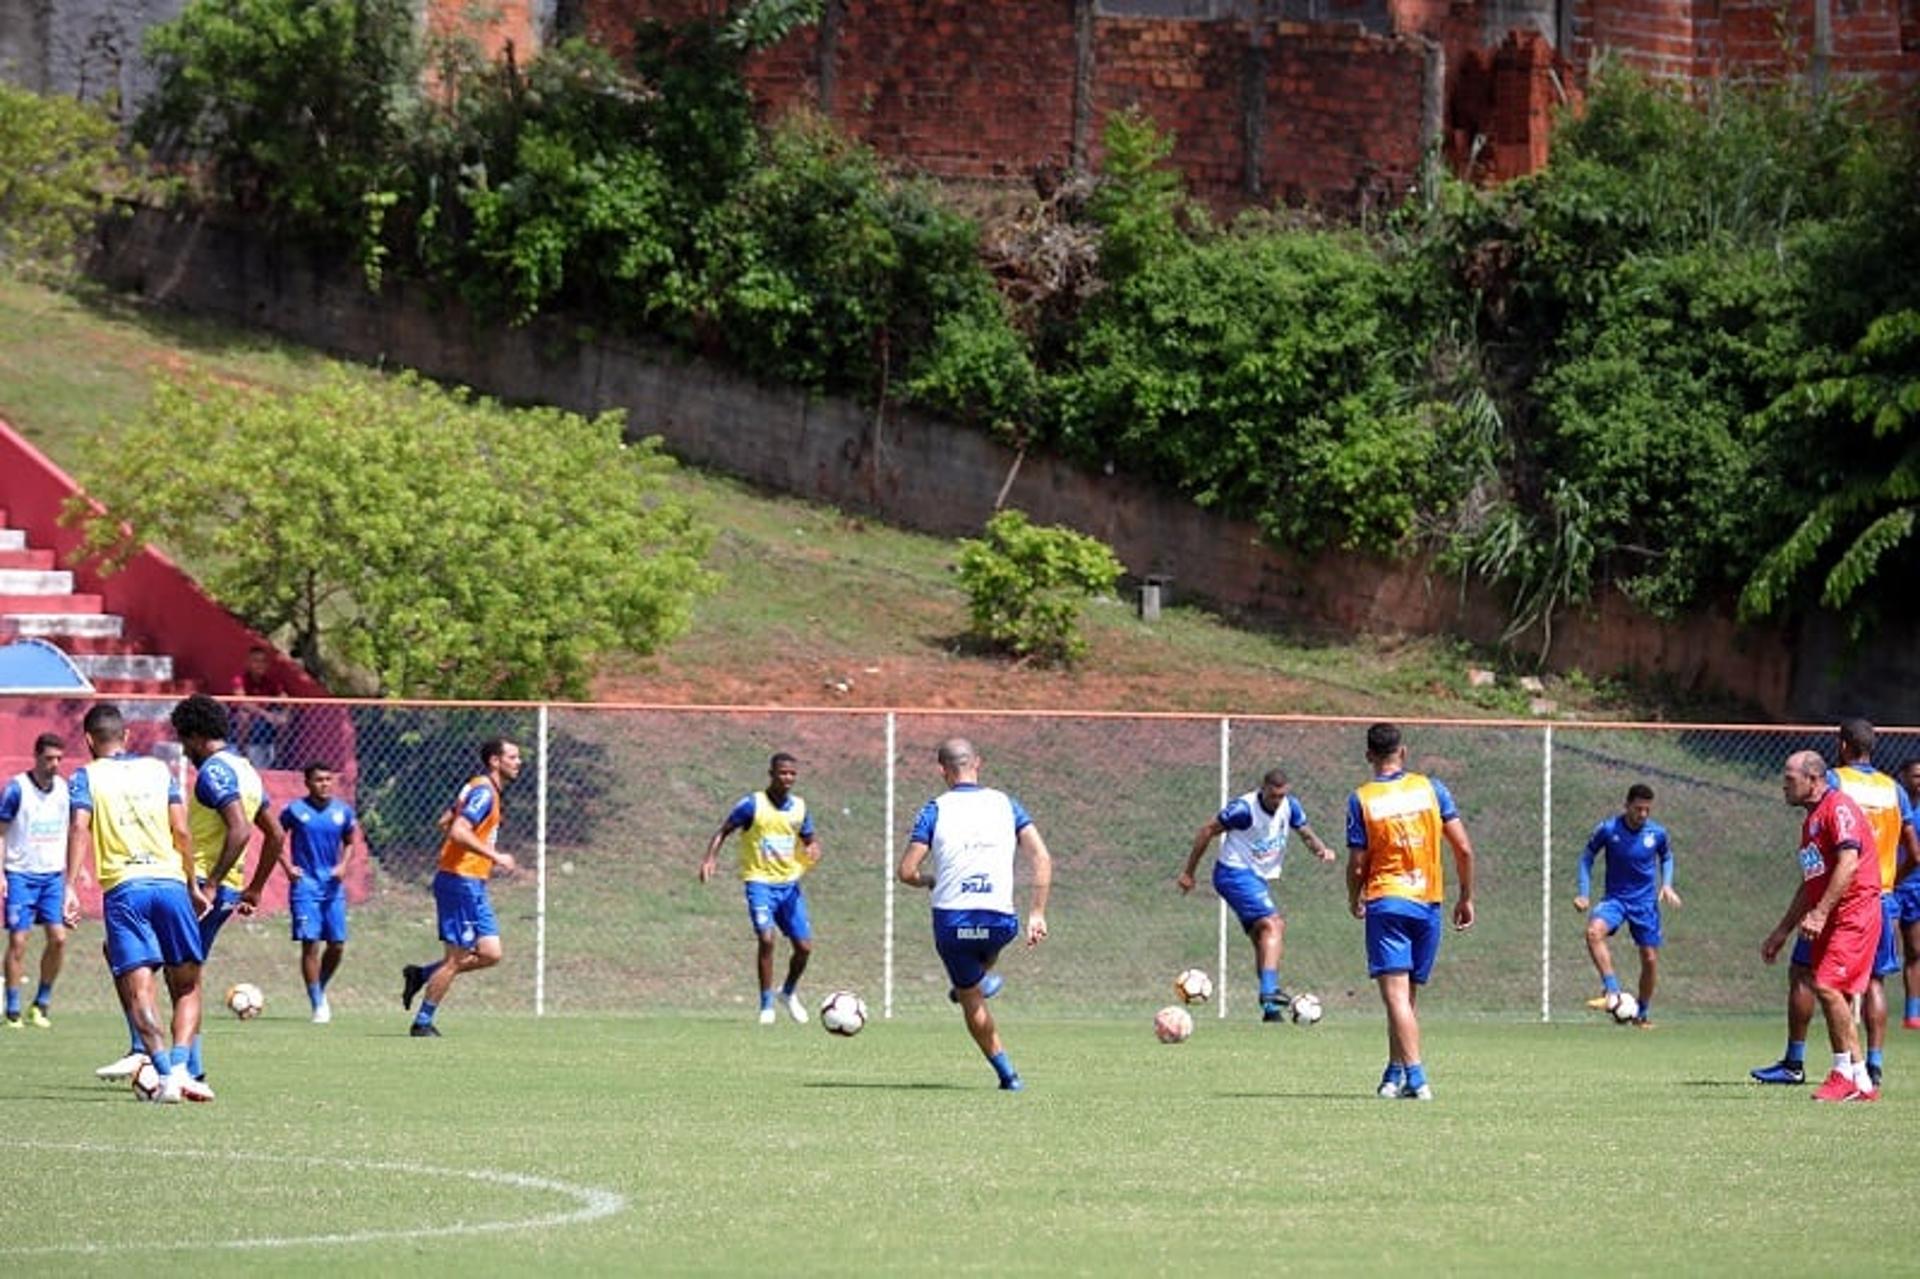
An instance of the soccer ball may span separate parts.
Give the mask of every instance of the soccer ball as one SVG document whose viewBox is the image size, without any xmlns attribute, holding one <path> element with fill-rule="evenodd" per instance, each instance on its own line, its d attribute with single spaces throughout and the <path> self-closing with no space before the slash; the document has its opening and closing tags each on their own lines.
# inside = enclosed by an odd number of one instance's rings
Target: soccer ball
<svg viewBox="0 0 1920 1279">
<path fill-rule="evenodd" d="M 1213 984 L 1209 975 L 1203 970 L 1196 968 L 1189 968 L 1179 973 L 1174 980 L 1173 985 L 1174 991 L 1184 1004 L 1203 1003 L 1209 1000 L 1213 991 Z"/>
<path fill-rule="evenodd" d="M 1626 1024 L 1632 1022 L 1639 1016 L 1640 1008 L 1636 997 L 1631 993 L 1623 991 L 1613 996 L 1609 1001 L 1607 1011 L 1617 1023 Z"/>
<path fill-rule="evenodd" d="M 226 993 L 225 1000 L 226 1007 L 237 1019 L 248 1020 L 258 1016 L 264 1008 L 264 996 L 260 989 L 251 983 L 241 982 L 230 987 Z"/>
<path fill-rule="evenodd" d="M 143 1060 L 131 1077 L 131 1087 L 136 1099 L 145 1102 L 157 1102 L 163 1090 L 164 1080 L 150 1060 Z"/>
<path fill-rule="evenodd" d="M 867 1008 L 860 996 L 850 991 L 841 990 L 833 992 L 826 997 L 820 1008 L 820 1024 L 831 1034 L 848 1037 L 858 1034 L 864 1027 L 868 1018 Z"/>
<path fill-rule="evenodd" d="M 1292 1018 L 1295 1023 L 1302 1026 L 1310 1026 L 1318 1022 L 1323 1017 L 1323 1009 L 1318 997 L 1311 993 L 1304 993 L 1294 997 L 1292 1004 Z"/>
<path fill-rule="evenodd" d="M 1161 1043 L 1172 1044 L 1185 1042 L 1193 1033 L 1194 1023 L 1191 1015 L 1183 1006 L 1171 1005 L 1160 1010 L 1154 1018 L 1154 1033 Z"/>
</svg>

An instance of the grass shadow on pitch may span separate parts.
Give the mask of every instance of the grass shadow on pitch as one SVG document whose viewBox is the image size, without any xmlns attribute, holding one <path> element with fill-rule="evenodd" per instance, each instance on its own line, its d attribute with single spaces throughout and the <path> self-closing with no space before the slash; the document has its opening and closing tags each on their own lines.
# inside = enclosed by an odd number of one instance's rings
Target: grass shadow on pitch
<svg viewBox="0 0 1920 1279">
<path fill-rule="evenodd" d="M 1216 1098 L 1227 1100 L 1286 1101 L 1307 1100 L 1374 1104 L 1379 1100 L 1372 1092 L 1293 1090 L 1273 1090 L 1258 1092 L 1221 1092 L 1213 1094 Z"/>
<path fill-rule="evenodd" d="M 131 1089 L 126 1085 L 112 1086 L 77 1084 L 43 1089 L 34 1092 L 0 1093 L 0 1101 L 36 1101 L 79 1104 L 100 1103 L 124 1104 L 131 1098 Z"/>
<path fill-rule="evenodd" d="M 878 1090 L 901 1091 L 968 1091 L 961 1085 L 949 1083 L 925 1082 L 906 1082 L 823 1080 L 804 1082 L 803 1087 L 817 1089 Z"/>
</svg>

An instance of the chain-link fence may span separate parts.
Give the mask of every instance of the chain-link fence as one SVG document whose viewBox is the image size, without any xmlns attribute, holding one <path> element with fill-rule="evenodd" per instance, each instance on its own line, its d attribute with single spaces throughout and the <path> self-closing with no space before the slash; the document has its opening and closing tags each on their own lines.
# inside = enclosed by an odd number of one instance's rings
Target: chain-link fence
<svg viewBox="0 0 1920 1279">
<path fill-rule="evenodd" d="M 351 943 L 330 997 L 337 1008 L 394 1007 L 400 965 L 438 956 L 431 887 L 440 816 L 492 736 L 522 743 L 527 767 L 507 793 L 500 845 L 521 869 L 491 884 L 507 961 L 456 986 L 454 1006 L 535 1012 L 750 1011 L 755 1005 L 754 948 L 729 841 L 716 882 L 699 884 L 694 873 L 706 843 L 739 797 L 763 786 L 771 752 L 792 751 L 826 854 L 804 880 L 817 939 L 805 993 L 850 986 L 899 1016 L 946 1009 L 947 982 L 931 947 L 926 894 L 895 884 L 891 872 L 922 803 L 943 789 L 933 750 L 949 734 L 972 738 L 984 759 L 983 781 L 1016 795 L 1043 831 L 1056 860 L 1050 940 L 1038 949 L 1010 948 L 1001 965 L 1023 1007 L 1077 1017 L 1135 1013 L 1164 999 L 1173 972 L 1192 965 L 1216 970 L 1226 1014 L 1251 1011 L 1252 951 L 1205 883 L 1183 898 L 1173 882 L 1199 826 L 1275 764 L 1285 768 L 1311 823 L 1342 860 L 1322 865 L 1295 839 L 1277 893 L 1288 918 L 1283 981 L 1321 994 L 1331 1010 L 1372 1005 L 1359 924 L 1346 913 L 1343 873 L 1346 796 L 1366 775 L 1363 721 L 1288 718 L 849 710 L 710 710 L 569 705 L 546 707 L 322 703 L 299 706 L 280 726 L 268 787 L 276 812 L 303 791 L 298 766 L 315 759 L 336 766 L 372 849 L 367 874 L 354 877 Z M 1757 947 L 1792 893 L 1799 812 L 1784 806 L 1777 781 L 1787 752 L 1809 746 L 1830 752 L 1832 732 L 1802 728 L 1403 721 L 1411 766 L 1448 783 L 1477 848 L 1479 921 L 1469 934 L 1448 936 L 1429 1000 L 1436 1009 L 1520 1019 L 1567 1014 L 1597 988 L 1572 902 L 1578 858 L 1595 823 L 1619 811 L 1632 782 L 1656 789 L 1655 818 L 1670 830 L 1684 908 L 1666 910 L 1660 1003 L 1665 1011 L 1763 1012 L 1779 1006 L 1785 974 L 1761 965 Z M 284 913 L 229 924 L 209 965 L 213 988 L 248 979 L 297 1007 L 302 987 Z M 112 998 L 85 926 L 57 998 L 65 1006 L 107 1006 Z M 0 721 L 66 733 L 79 763 L 81 703 L 0 704 Z M 142 749 L 165 749 L 164 704 L 125 701 Z M 1920 736 L 1884 732 L 1876 756 L 1887 769 L 1920 752 Z M 1638 962 L 1625 931 L 1613 941 L 1614 961 L 1631 987 Z"/>
</svg>

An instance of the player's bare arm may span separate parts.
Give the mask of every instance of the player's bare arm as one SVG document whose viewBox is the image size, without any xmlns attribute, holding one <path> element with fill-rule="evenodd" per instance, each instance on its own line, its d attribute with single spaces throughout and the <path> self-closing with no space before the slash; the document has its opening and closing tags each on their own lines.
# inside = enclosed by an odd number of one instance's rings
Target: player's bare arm
<svg viewBox="0 0 1920 1279">
<path fill-rule="evenodd" d="M 697 872 L 698 880 L 704 884 L 711 879 L 716 871 L 719 851 L 728 835 L 738 828 L 729 820 L 721 824 L 710 839 Z"/>
<path fill-rule="evenodd" d="M 509 874 L 515 871 L 516 864 L 512 856 L 489 847 L 485 841 L 479 838 L 470 821 L 465 816 L 455 815 L 447 832 L 447 838 L 460 848 L 491 860 L 497 869 Z"/>
<path fill-rule="evenodd" d="M 1050 853 L 1037 827 L 1029 822 L 1017 835 L 1017 847 L 1028 855 L 1032 868 L 1032 901 L 1027 932 L 1027 945 L 1032 948 L 1048 936 L 1045 910 L 1050 894 L 1052 863 Z"/>
<path fill-rule="evenodd" d="M 1310 824 L 1303 823 L 1298 829 L 1309 849 L 1318 860 L 1329 863 L 1335 860 L 1335 852 L 1312 828 Z"/>
<path fill-rule="evenodd" d="M 1202 825 L 1197 832 L 1183 869 L 1176 879 L 1177 885 L 1183 894 L 1190 892 L 1195 883 L 1195 873 L 1199 864 L 1213 840 L 1221 835 L 1225 829 L 1216 816 Z"/>
<path fill-rule="evenodd" d="M 77 927 L 80 921 L 80 902 L 77 889 L 85 866 L 92 860 L 94 852 L 90 810 L 76 807 L 70 811 L 68 833 L 67 866 L 63 907 L 64 922 L 70 928 Z"/>
<path fill-rule="evenodd" d="M 1368 852 L 1364 846 L 1350 846 L 1346 874 L 1350 914 L 1357 919 L 1365 917 L 1365 911 L 1361 896 L 1367 876 Z"/>
<path fill-rule="evenodd" d="M 1459 893 L 1453 912 L 1453 922 L 1456 930 L 1463 931 L 1471 928 L 1475 921 L 1474 890 L 1474 852 L 1464 824 L 1457 816 L 1443 823 L 1441 832 L 1453 851 L 1459 887 Z"/>
<path fill-rule="evenodd" d="M 916 841 L 909 844 L 897 867 L 897 876 L 900 882 L 913 887 L 931 888 L 935 879 L 923 864 L 931 848 L 928 844 Z"/>
</svg>

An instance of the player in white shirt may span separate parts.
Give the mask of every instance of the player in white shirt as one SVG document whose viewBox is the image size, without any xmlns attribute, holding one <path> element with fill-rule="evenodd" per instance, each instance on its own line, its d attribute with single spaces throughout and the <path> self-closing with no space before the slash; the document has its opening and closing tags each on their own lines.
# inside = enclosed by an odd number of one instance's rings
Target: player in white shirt
<svg viewBox="0 0 1920 1279">
<path fill-rule="evenodd" d="M 63 916 L 67 830 L 70 807 L 67 782 L 57 772 L 64 755 L 64 743 L 58 735 L 46 732 L 35 739 L 33 768 L 10 779 L 0 794 L 0 826 L 4 826 L 4 875 L 0 895 L 8 936 L 4 967 L 5 1027 L 18 1030 L 29 1024 L 43 1029 L 51 1026 L 48 1014 L 53 986 L 62 965 L 67 934 Z M 36 924 L 46 929 L 39 984 L 31 1008 L 23 1020 L 21 1000 L 28 940 Z"/>
<path fill-rule="evenodd" d="M 1272 894 L 1269 884 L 1281 875 L 1290 832 L 1297 829 L 1315 856 L 1324 862 L 1333 862 L 1335 854 L 1311 828 L 1299 800 L 1288 794 L 1288 776 L 1277 766 L 1264 775 L 1261 787 L 1229 802 L 1197 832 L 1183 869 L 1176 881 L 1182 894 L 1192 891 L 1196 867 L 1215 837 L 1222 838 L 1212 877 L 1214 888 L 1235 914 L 1254 949 L 1263 1021 L 1282 1022 L 1290 1000 L 1279 980 L 1278 969 L 1282 955 L 1285 919 Z"/>
<path fill-rule="evenodd" d="M 936 756 L 949 789 L 924 805 L 897 870 L 899 879 L 910 886 L 931 888 L 935 945 L 953 984 L 950 997 L 960 1004 L 970 1034 L 996 1072 L 1003 1090 L 1020 1091 L 1024 1083 L 1009 1061 L 986 1003 L 1004 984 L 991 969 L 1001 950 L 1021 932 L 1013 900 L 1015 849 L 1026 853 L 1032 868 L 1032 900 L 1026 934 L 1027 946 L 1035 946 L 1047 936 L 1045 913 L 1051 883 L 1051 858 L 1041 834 L 1020 804 L 1006 793 L 979 785 L 981 761 L 969 741 L 953 737 L 940 744 Z"/>
</svg>

